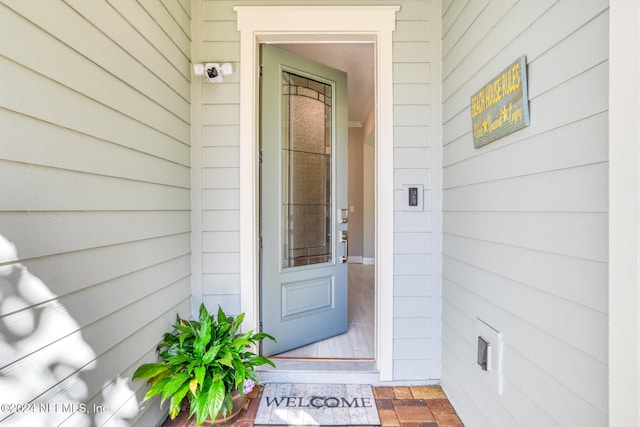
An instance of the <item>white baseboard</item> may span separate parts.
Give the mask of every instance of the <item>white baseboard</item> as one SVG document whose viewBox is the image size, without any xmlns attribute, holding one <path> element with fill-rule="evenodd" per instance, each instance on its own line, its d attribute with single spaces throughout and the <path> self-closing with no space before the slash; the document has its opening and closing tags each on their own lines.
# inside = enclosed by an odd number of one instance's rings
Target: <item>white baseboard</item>
<svg viewBox="0 0 640 427">
<path fill-rule="evenodd" d="M 362 262 L 365 265 L 375 265 L 375 258 L 373 257 L 363 257 Z"/>
<path fill-rule="evenodd" d="M 363 262 L 363 257 L 361 256 L 350 256 L 348 257 L 348 261 L 349 263 L 358 264 L 362 264 Z"/>
</svg>

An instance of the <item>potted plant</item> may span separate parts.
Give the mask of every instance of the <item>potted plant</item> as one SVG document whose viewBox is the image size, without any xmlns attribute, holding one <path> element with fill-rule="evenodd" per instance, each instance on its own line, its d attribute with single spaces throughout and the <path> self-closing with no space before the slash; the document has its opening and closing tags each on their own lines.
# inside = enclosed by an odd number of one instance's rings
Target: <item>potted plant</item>
<svg viewBox="0 0 640 427">
<path fill-rule="evenodd" d="M 161 395 L 161 404 L 170 399 L 169 414 L 172 420 L 180 413 L 184 401 L 190 417 L 196 414 L 196 424 L 202 424 L 208 417 L 213 421 L 220 415 L 229 422 L 227 415 L 232 416 L 234 397 L 240 401 L 237 412 L 241 406 L 245 382 L 253 384 L 257 381 L 254 370 L 256 366 L 267 364 L 276 367 L 273 362 L 252 352 L 251 347 L 266 338 L 276 340 L 266 333 L 249 331 L 243 334 L 239 332 L 244 317 L 244 313 L 234 317 L 227 316 L 219 306 L 216 320 L 201 303 L 198 321 L 183 319 L 177 316 L 173 332 L 164 334 L 157 347 L 161 362 L 143 364 L 133 374 L 134 379 L 147 379 L 150 387 L 145 396 L 143 402 L 156 395 Z"/>
</svg>

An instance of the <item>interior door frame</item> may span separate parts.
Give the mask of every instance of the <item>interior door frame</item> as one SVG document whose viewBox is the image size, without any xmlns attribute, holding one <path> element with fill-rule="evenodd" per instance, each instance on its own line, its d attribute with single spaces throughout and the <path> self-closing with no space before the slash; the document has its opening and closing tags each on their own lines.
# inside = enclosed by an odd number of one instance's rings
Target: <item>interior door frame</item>
<svg viewBox="0 0 640 427">
<path fill-rule="evenodd" d="M 381 381 L 393 380 L 393 237 L 393 82 L 392 38 L 399 6 L 237 6 L 233 9 L 237 14 L 237 28 L 240 34 L 240 260 L 241 310 L 246 313 L 245 325 L 254 329 L 259 328 L 259 176 L 258 163 L 259 129 L 259 44 L 273 42 L 320 42 L 373 42 L 375 51 L 375 229 L 375 286 L 376 290 L 375 331 L 376 363 Z"/>
</svg>

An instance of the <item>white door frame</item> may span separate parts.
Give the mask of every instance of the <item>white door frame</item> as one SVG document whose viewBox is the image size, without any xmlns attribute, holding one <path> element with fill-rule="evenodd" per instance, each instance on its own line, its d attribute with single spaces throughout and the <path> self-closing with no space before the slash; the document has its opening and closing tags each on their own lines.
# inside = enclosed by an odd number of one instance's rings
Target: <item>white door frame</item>
<svg viewBox="0 0 640 427">
<path fill-rule="evenodd" d="M 376 242 L 375 246 L 376 314 L 376 361 L 381 381 L 392 380 L 393 362 L 392 346 L 393 326 L 393 88 L 392 33 L 395 29 L 395 16 L 399 6 L 238 6 L 233 8 L 237 15 L 237 28 L 241 35 L 240 76 L 240 262 L 241 310 L 246 313 L 245 323 L 256 330 L 259 325 L 259 257 L 258 141 L 259 130 L 258 101 L 259 43 L 266 42 L 375 42 L 375 124 L 376 128 L 375 157 L 375 194 Z"/>
<path fill-rule="evenodd" d="M 640 126 L 637 119 L 640 114 L 640 4 L 625 0 L 611 0 L 610 5 L 610 42 L 609 119 L 609 320 L 609 426 L 640 425 L 640 263 Z"/>
</svg>

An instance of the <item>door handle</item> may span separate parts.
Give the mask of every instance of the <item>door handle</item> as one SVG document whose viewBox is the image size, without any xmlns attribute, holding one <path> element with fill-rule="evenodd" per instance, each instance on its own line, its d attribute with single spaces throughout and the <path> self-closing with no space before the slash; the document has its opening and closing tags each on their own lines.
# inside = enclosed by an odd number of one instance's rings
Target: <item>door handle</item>
<svg viewBox="0 0 640 427">
<path fill-rule="evenodd" d="M 340 232 L 340 242 L 344 243 L 344 254 L 340 259 L 341 263 L 347 263 L 348 259 L 348 233 L 345 229 Z"/>
<path fill-rule="evenodd" d="M 339 217 L 338 222 L 342 224 L 343 224 L 348 222 L 348 213 L 349 213 L 348 209 L 339 209 Z"/>
</svg>

